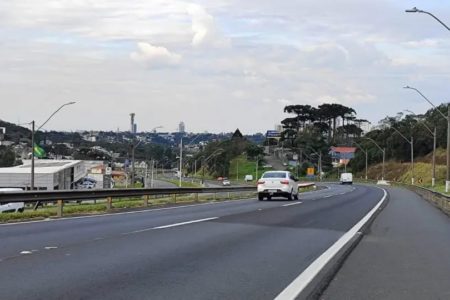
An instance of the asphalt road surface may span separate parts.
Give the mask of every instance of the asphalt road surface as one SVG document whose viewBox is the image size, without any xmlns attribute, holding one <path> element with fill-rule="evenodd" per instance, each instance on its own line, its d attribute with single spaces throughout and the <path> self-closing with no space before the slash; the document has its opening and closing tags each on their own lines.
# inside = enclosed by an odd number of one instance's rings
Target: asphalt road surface
<svg viewBox="0 0 450 300">
<path fill-rule="evenodd" d="M 388 188 L 390 199 L 387 205 L 374 222 L 369 231 L 347 259 L 323 295 L 321 299 L 390 299 L 394 300 L 429 299 L 450 299 L 450 265 L 449 261 L 450 247 L 450 218 L 414 193 L 405 189 L 395 188 Z"/>
<path fill-rule="evenodd" d="M 237 200 L 99 216 L 86 217 L 8 225 L 0 225 L 0 299 L 273 299 L 281 292 L 318 257 L 369 212 L 383 197 L 384 191 L 375 187 L 328 185 L 328 189 L 302 194 L 299 201 L 275 200 L 271 201 Z"/>
</svg>

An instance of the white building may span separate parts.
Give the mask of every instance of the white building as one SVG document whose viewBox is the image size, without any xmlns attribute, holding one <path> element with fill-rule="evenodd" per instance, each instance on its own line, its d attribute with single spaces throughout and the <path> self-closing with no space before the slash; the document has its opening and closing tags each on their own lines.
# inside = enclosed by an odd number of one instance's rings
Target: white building
<svg viewBox="0 0 450 300">
<path fill-rule="evenodd" d="M 83 178 L 86 174 L 85 167 L 82 161 L 72 160 L 51 160 L 39 159 L 35 161 L 35 189 L 44 190 L 61 190 L 73 188 L 73 183 Z M 0 188 L 18 188 L 27 189 L 30 187 L 31 177 L 31 161 L 24 161 L 24 164 L 19 166 L 7 168 L 0 168 Z"/>
</svg>

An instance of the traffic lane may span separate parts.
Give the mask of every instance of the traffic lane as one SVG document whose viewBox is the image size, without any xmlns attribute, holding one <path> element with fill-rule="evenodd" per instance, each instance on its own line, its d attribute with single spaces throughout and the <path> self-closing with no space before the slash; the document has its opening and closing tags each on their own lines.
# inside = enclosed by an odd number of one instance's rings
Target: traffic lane
<svg viewBox="0 0 450 300">
<path fill-rule="evenodd" d="M 278 200 L 261 202 L 254 199 L 249 200 L 238 200 L 210 203 L 165 209 L 158 209 L 128 213 L 103 216 L 96 216 L 84 218 L 71 218 L 54 221 L 35 222 L 26 224 L 0 225 L 0 239 L 3 245 L 0 249 L 0 259 L 17 256 L 21 252 L 42 249 L 46 247 L 58 247 L 90 240 L 101 239 L 112 236 L 153 227 L 199 219 L 236 214 L 281 206 L 286 202 Z M 303 200 L 330 196 L 334 189 L 337 195 L 346 190 L 336 185 L 328 190 L 323 190 L 301 196 Z"/>
<path fill-rule="evenodd" d="M 450 299 L 450 287 L 447 282 L 450 277 L 450 265 L 446 259 L 450 250 L 450 219 L 446 215 L 415 193 L 405 189 L 388 187 L 390 197 L 389 202 L 371 226 L 370 231 L 362 239 L 355 250 L 351 253 L 322 296 L 322 299 Z"/>
<path fill-rule="evenodd" d="M 303 270 L 354 224 L 348 224 L 348 214 L 342 214 L 342 211 L 354 209 L 353 202 L 361 202 L 369 209 L 380 200 L 377 190 L 365 191 L 366 199 L 346 195 L 354 201 L 345 201 L 342 194 L 336 197 L 341 198 L 342 206 L 332 205 L 325 208 L 324 203 L 333 199 L 286 207 L 281 207 L 237 215 L 226 216 L 212 221 L 171 228 L 141 232 L 124 236 L 116 236 L 104 240 L 87 242 L 7 260 L 1 263 L 0 273 L 5 287 L 3 293 L 9 299 L 59 299 L 64 297 L 90 299 L 140 299 L 144 298 L 161 299 L 272 299 L 288 285 Z M 330 229 L 329 219 L 321 216 L 327 208 L 338 227 L 345 231 Z M 306 214 L 302 212 L 308 206 L 318 206 L 322 207 Z M 363 214 L 358 216 L 357 221 L 362 218 Z"/>
</svg>

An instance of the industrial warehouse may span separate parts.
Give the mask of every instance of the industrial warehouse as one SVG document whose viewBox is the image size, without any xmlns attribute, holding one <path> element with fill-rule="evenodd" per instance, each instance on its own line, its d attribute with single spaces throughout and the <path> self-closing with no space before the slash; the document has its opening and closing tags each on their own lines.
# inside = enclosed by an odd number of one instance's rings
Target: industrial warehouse
<svg viewBox="0 0 450 300">
<path fill-rule="evenodd" d="M 74 183 L 81 179 L 86 173 L 85 167 L 82 161 L 74 160 L 36 160 L 35 165 L 35 189 L 42 190 L 56 190 L 73 189 Z M 21 188 L 25 190 L 30 189 L 31 175 L 31 161 L 24 161 L 24 164 L 18 166 L 6 168 L 0 168 L 0 188 Z"/>
</svg>

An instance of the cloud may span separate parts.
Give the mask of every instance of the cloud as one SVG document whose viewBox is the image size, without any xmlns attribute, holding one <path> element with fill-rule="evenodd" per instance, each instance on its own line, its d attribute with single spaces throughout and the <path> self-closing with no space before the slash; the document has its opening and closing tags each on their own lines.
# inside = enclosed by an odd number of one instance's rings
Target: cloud
<svg viewBox="0 0 450 300">
<path fill-rule="evenodd" d="M 190 4 L 187 8 L 187 13 L 191 16 L 192 20 L 192 30 L 194 34 L 192 41 L 192 46 L 197 47 L 205 46 L 220 47 L 218 48 L 230 46 L 230 40 L 224 36 L 218 29 L 213 16 L 207 13 L 204 7 L 197 4 Z"/>
<path fill-rule="evenodd" d="M 133 52 L 129 55 L 131 59 L 137 62 L 141 62 L 145 63 L 148 67 L 156 67 L 173 66 L 179 64 L 181 60 L 181 55 L 174 53 L 169 52 L 167 48 L 159 46 L 154 46 L 149 43 L 142 42 L 137 43 L 138 51 Z"/>
</svg>

